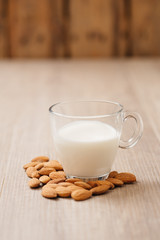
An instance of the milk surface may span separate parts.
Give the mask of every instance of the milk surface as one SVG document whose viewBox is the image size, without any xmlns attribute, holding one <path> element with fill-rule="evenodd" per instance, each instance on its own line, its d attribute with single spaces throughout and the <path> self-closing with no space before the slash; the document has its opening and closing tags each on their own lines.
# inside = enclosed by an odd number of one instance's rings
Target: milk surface
<svg viewBox="0 0 160 240">
<path fill-rule="evenodd" d="M 59 129 L 54 139 L 55 143 L 55 147 L 58 159 L 62 164 L 64 168 L 65 173 L 69 176 L 86 177 L 98 177 L 108 173 L 111 169 L 118 147 L 119 138 L 115 129 L 111 126 L 106 124 L 99 121 L 75 121 L 66 125 Z"/>
</svg>

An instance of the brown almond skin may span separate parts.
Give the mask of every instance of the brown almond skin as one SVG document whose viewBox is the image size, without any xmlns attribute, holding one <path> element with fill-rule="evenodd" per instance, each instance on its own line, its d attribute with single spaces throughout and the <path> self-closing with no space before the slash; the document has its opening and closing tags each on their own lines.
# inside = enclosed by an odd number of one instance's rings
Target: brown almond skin
<svg viewBox="0 0 160 240">
<path fill-rule="evenodd" d="M 114 189 L 115 187 L 115 185 L 109 181 L 106 180 L 106 181 L 110 186 L 111 189 Z"/>
<path fill-rule="evenodd" d="M 32 162 L 25 164 L 23 167 L 25 170 L 30 167 L 35 167 L 37 164 L 37 162 Z"/>
<path fill-rule="evenodd" d="M 71 196 L 74 200 L 79 201 L 85 200 L 91 197 L 92 196 L 92 192 L 85 189 L 80 189 L 73 191 L 71 194 Z"/>
<path fill-rule="evenodd" d="M 55 172 L 55 169 L 51 168 L 48 168 L 44 167 L 40 169 L 39 172 L 40 175 L 48 175 L 52 172 Z"/>
<path fill-rule="evenodd" d="M 72 186 L 68 186 L 67 189 L 68 189 L 72 192 L 79 189 L 85 189 L 83 188 L 82 188 L 73 184 Z"/>
<path fill-rule="evenodd" d="M 68 182 L 61 182 L 57 184 L 64 187 L 73 186 L 73 184 Z"/>
<path fill-rule="evenodd" d="M 39 178 L 40 182 L 42 182 L 44 184 L 48 183 L 50 181 L 50 177 L 46 176 L 48 175 L 44 175 Z"/>
<path fill-rule="evenodd" d="M 58 184 L 52 183 L 48 183 L 42 188 L 47 187 L 48 187 L 48 186 L 55 189 L 58 187 Z"/>
<path fill-rule="evenodd" d="M 108 178 L 115 178 L 118 173 L 117 171 L 111 171 L 109 174 Z"/>
<path fill-rule="evenodd" d="M 78 181 L 81 181 L 81 179 L 75 178 L 69 178 L 71 179 L 66 179 L 66 182 L 74 183 Z"/>
<path fill-rule="evenodd" d="M 39 175 L 38 171 L 34 171 L 34 173 L 33 171 L 31 175 L 32 177 L 33 178 L 40 178 L 40 173 Z"/>
<path fill-rule="evenodd" d="M 136 181 L 136 179 L 135 175 L 127 172 L 121 172 L 123 173 L 119 173 L 118 176 L 117 174 L 115 178 L 120 180 L 124 182 L 125 183 L 132 183 Z"/>
<path fill-rule="evenodd" d="M 48 162 L 49 160 L 50 159 L 46 156 L 39 156 L 37 157 L 32 159 L 31 162 Z"/>
<path fill-rule="evenodd" d="M 36 188 L 40 186 L 40 181 L 36 178 L 31 179 L 28 183 L 29 187 L 32 188 Z"/>
<path fill-rule="evenodd" d="M 40 170 L 44 165 L 44 163 L 40 163 L 36 165 L 35 168 L 36 170 Z"/>
<path fill-rule="evenodd" d="M 61 182 L 64 182 L 65 180 L 65 178 L 58 178 L 56 179 L 50 180 L 49 183 L 53 183 L 57 184 Z"/>
<path fill-rule="evenodd" d="M 56 198 L 57 197 L 57 193 L 56 190 L 50 187 L 47 187 L 43 188 L 41 193 L 43 197 L 48 198 Z"/>
<path fill-rule="evenodd" d="M 90 190 L 91 188 L 91 186 L 85 182 L 79 181 L 78 181 L 74 183 L 75 185 L 83 188 L 86 189 Z"/>
<path fill-rule="evenodd" d="M 59 178 L 52 180 L 57 184 L 61 182 L 64 182 L 65 180 L 65 178 Z"/>
<path fill-rule="evenodd" d="M 92 188 L 98 186 L 97 182 L 95 181 L 89 181 L 87 182 Z"/>
<path fill-rule="evenodd" d="M 112 190 L 115 186 L 114 185 L 114 184 L 106 180 L 101 180 L 97 181 L 98 186 L 103 185 L 109 185 Z"/>
<path fill-rule="evenodd" d="M 91 189 L 90 191 L 91 191 L 93 195 L 98 195 L 102 194 L 106 192 L 110 189 L 110 186 L 108 185 L 101 185 L 99 186 L 98 186 L 94 188 Z"/>
<path fill-rule="evenodd" d="M 56 172 L 51 172 L 49 175 L 50 178 L 54 180 L 54 179 L 65 178 L 66 176 L 64 172 L 63 171 L 60 171 Z"/>
<path fill-rule="evenodd" d="M 28 167 L 26 171 L 27 176 L 31 178 L 32 178 L 32 174 L 35 170 L 35 167 Z"/>
<path fill-rule="evenodd" d="M 55 181 L 54 180 L 50 180 L 47 184 L 55 184 Z"/>
<path fill-rule="evenodd" d="M 114 178 L 108 178 L 107 181 L 108 181 L 115 185 L 116 186 L 121 186 L 125 183 L 124 182 L 118 179 Z"/>
<path fill-rule="evenodd" d="M 50 167 L 54 168 L 58 171 L 64 170 L 63 169 L 63 168 L 61 164 L 56 160 L 52 160 L 44 164 L 45 167 Z"/>
<path fill-rule="evenodd" d="M 61 186 L 58 186 L 56 189 L 57 195 L 60 197 L 70 197 L 71 195 L 71 190 L 69 188 Z"/>
</svg>

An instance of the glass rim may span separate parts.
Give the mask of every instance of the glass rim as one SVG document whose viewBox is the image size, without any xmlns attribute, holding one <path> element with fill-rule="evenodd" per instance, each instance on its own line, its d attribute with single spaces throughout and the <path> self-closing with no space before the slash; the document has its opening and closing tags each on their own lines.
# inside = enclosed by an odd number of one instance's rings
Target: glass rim
<svg viewBox="0 0 160 240">
<path fill-rule="evenodd" d="M 70 101 L 66 101 L 58 102 L 50 106 L 49 111 L 51 114 L 61 117 L 76 119 L 90 119 L 103 118 L 116 115 L 122 112 L 123 110 L 123 105 L 120 104 L 120 103 L 112 101 L 98 100 L 74 100 Z M 106 103 L 115 105 L 119 107 L 119 110 L 117 111 L 115 111 L 109 114 L 98 115 L 92 116 L 93 115 L 89 116 L 90 115 L 83 116 L 79 116 L 63 114 L 58 112 L 54 111 L 54 107 L 56 107 L 58 105 L 73 103 L 88 103 L 86 102 L 90 103 L 88 102 L 97 103 Z"/>
</svg>

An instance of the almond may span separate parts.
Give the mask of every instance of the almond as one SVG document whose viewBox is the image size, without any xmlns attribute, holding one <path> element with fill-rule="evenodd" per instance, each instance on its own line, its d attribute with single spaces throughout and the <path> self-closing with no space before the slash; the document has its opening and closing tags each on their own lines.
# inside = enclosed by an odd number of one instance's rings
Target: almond
<svg viewBox="0 0 160 240">
<path fill-rule="evenodd" d="M 114 178 L 108 178 L 107 181 L 108 181 L 115 185 L 116 186 L 121 186 L 125 183 L 124 182 L 118 179 Z"/>
<path fill-rule="evenodd" d="M 50 173 L 55 171 L 56 170 L 52 168 L 48 168 L 44 167 L 40 169 L 39 172 L 40 175 L 49 175 Z"/>
<path fill-rule="evenodd" d="M 85 182 L 79 181 L 78 181 L 74 183 L 75 185 L 89 190 L 91 189 L 91 186 Z"/>
<path fill-rule="evenodd" d="M 119 173 L 116 171 L 111 171 L 109 174 L 108 178 L 115 178 L 115 176 Z"/>
<path fill-rule="evenodd" d="M 65 178 L 66 176 L 64 172 L 63 171 L 59 171 L 57 172 L 51 172 L 49 175 L 50 178 L 52 179 Z"/>
<path fill-rule="evenodd" d="M 56 188 L 58 187 L 58 184 L 53 183 L 49 183 L 49 182 L 42 188 L 47 187 L 48 187 L 48 186 L 55 189 Z"/>
<path fill-rule="evenodd" d="M 33 178 L 40 178 L 40 173 L 39 175 L 38 171 L 34 171 L 34 173 L 33 171 L 31 175 L 32 177 Z"/>
<path fill-rule="evenodd" d="M 56 160 L 52 160 L 44 164 L 45 167 L 52 167 L 56 169 L 58 171 L 63 170 L 63 168 L 61 164 Z"/>
<path fill-rule="evenodd" d="M 35 168 L 36 170 L 40 170 L 44 165 L 44 163 L 40 163 L 36 165 Z M 34 162 L 33 161 L 33 163 L 34 163 Z"/>
<path fill-rule="evenodd" d="M 34 167 L 38 164 L 35 162 L 32 162 L 25 164 L 23 167 L 25 170 L 30 167 Z"/>
<path fill-rule="evenodd" d="M 110 182 L 106 180 L 101 180 L 97 181 L 98 186 L 103 185 L 109 185 L 112 190 L 114 188 L 114 184 L 113 184 Z"/>
<path fill-rule="evenodd" d="M 56 178 L 58 179 L 54 179 L 53 181 L 58 184 L 58 183 L 66 181 L 65 180 L 65 178 Z"/>
<path fill-rule="evenodd" d="M 136 179 L 135 175 L 130 173 L 125 172 L 121 172 L 123 173 L 118 173 L 120 174 L 116 175 L 116 179 L 118 179 L 125 183 L 132 183 L 136 181 Z"/>
<path fill-rule="evenodd" d="M 40 181 L 36 178 L 31 179 L 28 183 L 28 185 L 31 187 L 29 188 L 34 188 L 39 187 L 40 183 Z"/>
<path fill-rule="evenodd" d="M 68 182 L 61 182 L 57 184 L 64 187 L 73 186 L 73 184 Z"/>
<path fill-rule="evenodd" d="M 93 195 L 97 195 L 102 194 L 106 192 L 110 189 L 110 186 L 108 185 L 101 185 L 96 187 L 91 189 L 90 191 L 91 191 Z"/>
<path fill-rule="evenodd" d="M 55 184 L 55 181 L 54 180 L 50 180 L 47 184 L 47 185 L 50 184 Z"/>
<path fill-rule="evenodd" d="M 32 174 L 35 170 L 35 167 L 28 167 L 26 171 L 26 173 L 28 176 L 28 177 L 32 178 Z"/>
<path fill-rule="evenodd" d="M 71 195 L 71 190 L 69 188 L 61 186 L 58 186 L 56 189 L 56 191 L 58 195 L 58 196 L 63 197 L 70 197 Z"/>
<path fill-rule="evenodd" d="M 55 165 L 50 161 L 49 162 L 45 162 L 44 165 L 44 167 L 54 168 Z"/>
<path fill-rule="evenodd" d="M 92 188 L 98 186 L 98 183 L 95 181 L 89 181 L 87 182 Z"/>
<path fill-rule="evenodd" d="M 105 183 L 106 181 L 108 185 L 109 184 L 111 189 L 114 189 L 115 187 L 115 185 L 109 181 L 106 180 Z"/>
<path fill-rule="evenodd" d="M 85 189 L 79 189 L 77 190 L 76 190 L 71 193 L 71 197 L 75 200 L 78 201 L 85 200 L 91 197 L 92 196 L 92 192 Z"/>
<path fill-rule="evenodd" d="M 49 183 L 54 183 L 58 184 L 58 183 L 66 181 L 65 180 L 65 178 L 58 178 L 56 179 L 50 180 Z"/>
<path fill-rule="evenodd" d="M 50 159 L 46 156 L 39 156 L 37 157 L 32 159 L 31 162 L 48 162 L 49 160 Z"/>
<path fill-rule="evenodd" d="M 81 181 L 81 179 L 75 178 L 69 178 L 71 179 L 66 179 L 66 182 L 75 183 L 73 182 Z"/>
<path fill-rule="evenodd" d="M 56 198 L 57 196 L 56 190 L 50 187 L 46 187 L 44 188 L 43 188 L 41 193 L 43 197 L 48 198 Z"/>
<path fill-rule="evenodd" d="M 44 175 L 39 178 L 40 182 L 42 182 L 44 184 L 48 183 L 50 181 L 50 177 L 49 177 L 45 175 Z"/>
<path fill-rule="evenodd" d="M 71 186 L 66 187 L 72 192 L 79 189 L 84 189 L 80 187 L 75 185 L 73 185 Z"/>
</svg>

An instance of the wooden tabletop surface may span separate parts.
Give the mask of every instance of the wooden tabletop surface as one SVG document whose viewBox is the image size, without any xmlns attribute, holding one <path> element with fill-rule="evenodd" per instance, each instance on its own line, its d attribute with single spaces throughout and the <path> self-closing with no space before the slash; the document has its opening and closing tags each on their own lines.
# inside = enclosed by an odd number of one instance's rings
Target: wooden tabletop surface
<svg viewBox="0 0 160 240">
<path fill-rule="evenodd" d="M 88 61 L 78 60 L 72 61 L 68 60 L 24 61 L 0 61 L 0 151 L 1 155 L 0 160 L 0 240 L 7 240 L 60 240 L 79 240 L 116 239 L 120 240 L 159 239 L 160 231 L 160 59 L 155 59 L 113 60 Z M 40 189 L 32 191 L 27 185 L 28 179 L 22 167 L 34 157 L 41 155 L 47 155 L 53 159 L 54 154 L 48 116 L 48 107 L 56 102 L 75 99 L 100 99 L 118 101 L 127 109 L 139 112 L 144 120 L 144 133 L 142 139 L 134 148 L 127 150 L 119 149 L 113 169 L 119 171 L 126 171 L 134 173 L 137 178 L 137 183 L 118 188 L 104 195 L 98 196 L 82 202 L 77 202 L 71 199 L 65 199 L 49 200 L 42 197 Z"/>
</svg>

